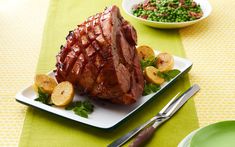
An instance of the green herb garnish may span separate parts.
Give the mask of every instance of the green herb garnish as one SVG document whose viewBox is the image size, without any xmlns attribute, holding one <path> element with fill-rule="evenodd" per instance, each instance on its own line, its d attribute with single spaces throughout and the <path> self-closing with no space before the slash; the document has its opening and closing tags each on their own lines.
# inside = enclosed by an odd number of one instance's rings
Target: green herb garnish
<svg viewBox="0 0 235 147">
<path fill-rule="evenodd" d="M 145 83 L 144 90 L 142 95 L 145 96 L 158 91 L 159 89 L 160 91 L 160 86 L 156 84 L 150 83 Z"/>
<path fill-rule="evenodd" d="M 90 101 L 86 100 L 87 101 L 77 101 L 72 103 L 65 108 L 67 110 L 73 110 L 75 113 L 76 114 L 82 117 L 88 118 L 88 114 L 92 113 L 94 109 L 94 105 L 92 105 Z"/>
<path fill-rule="evenodd" d="M 155 84 L 151 83 L 145 83 L 143 94 L 142 94 L 143 96 L 148 95 L 152 93 L 157 92 L 159 89 L 160 91 L 160 85 Z M 171 70 L 167 72 L 158 72 L 158 77 L 159 75 L 162 79 L 163 77 L 165 81 L 169 81 L 179 74 L 180 72 L 180 71 L 176 69 L 172 69 L 174 70 Z"/>
<path fill-rule="evenodd" d="M 141 67 L 143 71 L 147 66 L 155 66 L 156 64 L 157 58 L 155 58 L 151 60 L 151 59 L 142 60 L 144 59 L 140 60 Z"/>
<path fill-rule="evenodd" d="M 73 102 L 68 105 L 65 109 L 68 110 L 72 110 L 76 107 L 81 107 L 82 103 L 81 101 L 75 101 L 77 102 Z"/>
<path fill-rule="evenodd" d="M 181 72 L 179 70 L 175 69 L 165 72 L 158 72 L 158 77 L 159 75 L 162 79 L 163 77 L 165 81 L 169 81 L 179 74 Z"/>
<path fill-rule="evenodd" d="M 38 101 L 43 103 L 47 105 L 52 105 L 50 102 L 50 95 L 46 93 L 45 93 L 40 89 L 42 88 L 38 88 L 38 97 L 34 100 L 37 101 Z"/>
</svg>

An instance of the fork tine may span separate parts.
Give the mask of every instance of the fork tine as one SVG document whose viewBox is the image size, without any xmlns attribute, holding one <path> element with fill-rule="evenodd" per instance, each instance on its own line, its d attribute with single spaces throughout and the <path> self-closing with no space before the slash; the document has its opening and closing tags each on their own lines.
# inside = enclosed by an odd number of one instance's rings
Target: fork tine
<svg viewBox="0 0 235 147">
<path fill-rule="evenodd" d="M 168 102 L 168 103 L 159 113 L 160 115 L 164 114 L 164 113 L 167 109 L 177 98 L 180 93 L 181 92 L 178 93 L 174 96 L 170 102 Z"/>
</svg>

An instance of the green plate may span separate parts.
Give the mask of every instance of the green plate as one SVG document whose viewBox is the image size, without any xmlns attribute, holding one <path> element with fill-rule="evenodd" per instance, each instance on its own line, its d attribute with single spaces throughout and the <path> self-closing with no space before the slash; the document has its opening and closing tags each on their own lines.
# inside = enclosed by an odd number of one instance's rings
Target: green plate
<svg viewBox="0 0 235 147">
<path fill-rule="evenodd" d="M 216 123 L 208 126 L 199 130 L 193 137 L 190 144 L 190 147 L 235 147 L 235 121 L 224 121 L 222 122 Z"/>
</svg>

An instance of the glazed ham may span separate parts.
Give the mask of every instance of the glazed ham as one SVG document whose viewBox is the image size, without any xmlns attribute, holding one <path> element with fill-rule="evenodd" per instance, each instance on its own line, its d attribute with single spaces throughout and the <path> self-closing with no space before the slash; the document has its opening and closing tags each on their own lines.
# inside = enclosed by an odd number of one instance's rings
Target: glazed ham
<svg viewBox="0 0 235 147">
<path fill-rule="evenodd" d="M 114 103 L 129 104 L 136 102 L 138 98 L 142 95 L 144 84 L 144 80 L 136 50 L 137 35 L 135 30 L 120 14 L 118 6 L 111 6 L 103 12 L 90 17 L 76 28 L 72 32 L 71 30 L 66 38 L 67 41 L 65 45 L 61 47 L 60 53 L 56 56 L 57 60 L 55 74 L 55 76 L 58 82 L 69 81 L 78 89 L 80 93 L 87 94 L 93 98 L 105 99 Z"/>
</svg>

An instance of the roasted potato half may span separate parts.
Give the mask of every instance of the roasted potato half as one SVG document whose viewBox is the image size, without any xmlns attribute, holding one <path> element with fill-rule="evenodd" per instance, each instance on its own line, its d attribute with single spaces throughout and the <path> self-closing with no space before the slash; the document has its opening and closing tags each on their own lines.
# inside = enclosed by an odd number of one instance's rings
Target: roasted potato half
<svg viewBox="0 0 235 147">
<path fill-rule="evenodd" d="M 152 66 L 149 66 L 145 68 L 144 73 L 145 78 L 148 82 L 160 85 L 161 84 L 164 82 L 164 79 L 158 76 L 158 74 L 159 70 L 156 68 Z"/>
<path fill-rule="evenodd" d="M 49 94 L 51 94 L 54 88 L 56 87 L 57 83 L 55 80 L 56 79 L 54 79 L 49 76 L 45 74 L 37 74 L 34 79 L 34 88 L 37 93 L 38 89 L 39 88 L 40 88 L 42 92 Z"/>
<path fill-rule="evenodd" d="M 69 82 L 68 81 L 64 81 L 64 82 L 59 83 L 54 89 L 51 96 L 52 103 L 56 105 L 57 106 L 65 106 L 69 104 L 73 100 L 74 96 L 74 89 L 73 85 Z"/>
<path fill-rule="evenodd" d="M 155 58 L 155 54 L 153 49 L 151 47 L 144 45 L 140 46 L 137 48 L 137 50 L 139 59 L 142 60 L 150 59 L 151 60 Z"/>
<path fill-rule="evenodd" d="M 161 72 L 166 72 L 173 69 L 174 65 L 174 59 L 172 55 L 168 53 L 161 53 L 157 55 L 157 59 L 156 66 L 160 71 Z"/>
</svg>

